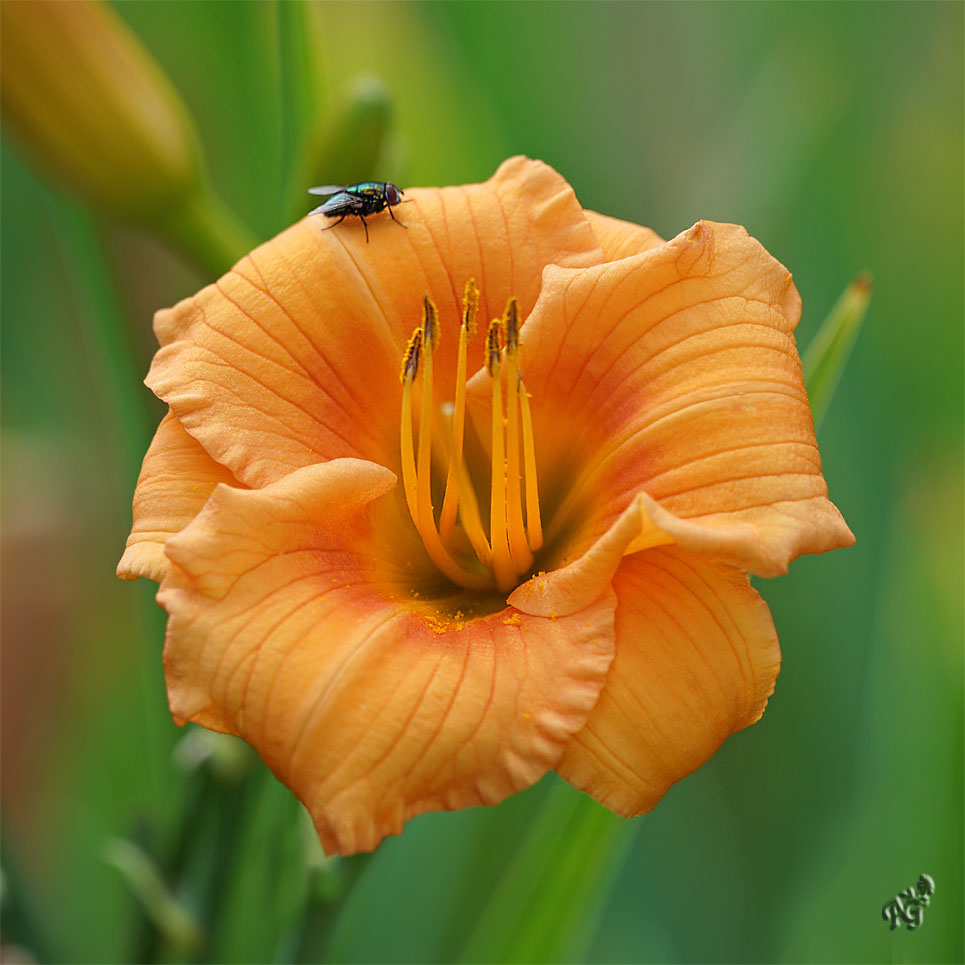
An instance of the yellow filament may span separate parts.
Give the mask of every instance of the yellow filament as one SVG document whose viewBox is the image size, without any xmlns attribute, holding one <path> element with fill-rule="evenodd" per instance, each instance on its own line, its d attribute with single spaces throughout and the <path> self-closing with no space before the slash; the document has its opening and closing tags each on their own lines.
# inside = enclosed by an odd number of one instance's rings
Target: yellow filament
<svg viewBox="0 0 965 965">
<path fill-rule="evenodd" d="M 492 553 L 488 543 L 488 538 L 483 528 L 477 499 L 465 464 L 459 464 L 456 469 L 455 484 L 458 488 L 458 514 L 466 534 L 480 562 L 489 567 L 492 561 Z M 452 417 L 443 410 L 441 414 L 445 431 L 440 434 L 441 440 L 438 464 L 444 467 L 447 473 L 452 469 L 452 452 L 446 441 L 452 439 Z"/>
<path fill-rule="evenodd" d="M 527 530 L 529 547 L 535 553 L 543 546 L 543 539 L 539 501 L 534 440 L 529 398 L 521 378 L 517 382 L 522 420 L 527 517 Z"/>
<path fill-rule="evenodd" d="M 402 373 L 403 391 L 400 434 L 401 446 L 401 456 L 405 496 L 411 517 L 418 528 L 418 518 L 417 477 L 413 447 L 412 406 L 412 386 L 419 369 L 419 362 L 421 347 L 421 331 L 417 330 L 410 339 L 405 354 Z"/>
<path fill-rule="evenodd" d="M 403 481 L 406 500 L 411 517 L 418 528 L 418 514 L 417 477 L 413 449 L 413 440 L 411 394 L 411 381 L 407 380 L 403 389 L 401 424 L 400 428 Z"/>
<path fill-rule="evenodd" d="M 518 310 L 515 298 L 511 299 L 504 315 L 506 326 L 506 368 L 507 408 L 506 429 L 508 502 L 507 507 L 508 538 L 513 564 L 518 574 L 528 571 L 532 565 L 533 560 L 523 523 L 519 450 L 518 393 L 519 373 L 517 352 L 518 342 Z"/>
<path fill-rule="evenodd" d="M 502 398 L 501 360 L 499 342 L 500 322 L 496 319 L 490 326 L 487 348 L 487 363 L 493 386 L 492 403 L 492 442 L 490 539 L 493 555 L 493 568 L 498 588 L 504 591 L 512 589 L 515 585 L 517 575 L 508 546 L 506 511 L 506 463 Z"/>
<path fill-rule="evenodd" d="M 487 567 L 491 566 L 493 557 L 491 548 L 482 525 L 477 499 L 464 466 L 460 466 L 458 475 L 459 497 L 459 516 L 467 536 L 480 562 Z"/>
<path fill-rule="evenodd" d="M 465 419 L 465 388 L 468 346 L 476 330 L 475 316 L 478 308 L 479 294 L 474 279 L 470 278 L 465 285 L 457 365 L 456 390 L 453 420 L 453 443 L 440 522 L 440 531 L 443 541 L 448 541 L 451 537 L 462 487 L 458 485 L 457 477 L 462 465 Z M 478 518 L 478 505 L 475 512 Z"/>
<path fill-rule="evenodd" d="M 425 539 L 424 530 L 435 527 L 431 501 L 431 452 L 433 417 L 433 348 L 431 320 L 427 319 L 423 328 L 424 359 L 422 369 L 422 391 L 417 470 L 418 498 L 418 518 L 415 524 Z"/>
</svg>

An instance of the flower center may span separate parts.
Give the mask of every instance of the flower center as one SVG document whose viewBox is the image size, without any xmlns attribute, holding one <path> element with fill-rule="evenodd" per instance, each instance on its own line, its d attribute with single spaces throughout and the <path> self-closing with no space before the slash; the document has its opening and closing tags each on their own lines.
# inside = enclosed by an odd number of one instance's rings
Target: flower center
<svg viewBox="0 0 965 965">
<path fill-rule="evenodd" d="M 501 319 L 492 320 L 487 333 L 485 359 L 492 386 L 490 495 L 488 536 L 480 512 L 480 503 L 464 458 L 466 435 L 466 382 L 468 345 L 475 331 L 479 294 L 472 278 L 465 287 L 458 351 L 454 402 L 445 409 L 452 413 L 449 431 L 434 431 L 433 356 L 439 340 L 438 313 L 428 294 L 424 299 L 422 323 L 409 340 L 402 366 L 401 456 L 405 496 L 410 514 L 432 561 L 452 582 L 469 589 L 509 591 L 519 584 L 521 576 L 529 571 L 543 542 L 530 405 L 518 364 L 519 309 L 515 298 L 511 298 Z M 447 465 L 441 512 L 437 523 L 432 501 L 432 475 L 434 435 Z M 414 447 L 413 396 L 417 381 L 421 389 L 417 455 Z"/>
</svg>

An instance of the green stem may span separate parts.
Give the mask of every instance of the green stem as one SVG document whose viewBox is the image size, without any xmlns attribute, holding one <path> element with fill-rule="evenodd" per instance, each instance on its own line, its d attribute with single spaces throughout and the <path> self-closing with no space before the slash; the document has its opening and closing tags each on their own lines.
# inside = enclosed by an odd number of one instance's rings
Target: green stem
<svg viewBox="0 0 965 965">
<path fill-rule="evenodd" d="M 108 437 L 117 440 L 124 478 L 123 489 L 129 488 L 137 477 L 142 457 L 153 431 L 152 418 L 148 406 L 148 395 L 141 382 L 140 365 L 129 328 L 116 294 L 115 283 L 99 232 L 91 216 L 81 207 L 58 199 L 47 204 L 47 210 L 61 243 L 66 271 L 74 294 L 83 335 L 88 347 L 89 364 L 101 397 L 101 408 L 110 430 Z"/>
<path fill-rule="evenodd" d="M 274 779 L 263 766 L 250 767 L 241 784 L 233 785 L 207 778 L 210 783 L 206 805 L 209 811 L 210 825 L 194 816 L 186 820 L 197 829 L 207 826 L 209 839 L 207 844 L 210 849 L 210 865 L 204 869 L 207 878 L 200 895 L 200 919 L 206 929 L 206 939 L 197 958 L 198 962 L 211 961 L 211 948 L 217 929 L 230 878 L 236 874 L 245 873 L 245 869 L 237 866 L 243 856 L 240 840 L 246 814 L 256 807 L 260 793 L 266 781 Z"/>
</svg>

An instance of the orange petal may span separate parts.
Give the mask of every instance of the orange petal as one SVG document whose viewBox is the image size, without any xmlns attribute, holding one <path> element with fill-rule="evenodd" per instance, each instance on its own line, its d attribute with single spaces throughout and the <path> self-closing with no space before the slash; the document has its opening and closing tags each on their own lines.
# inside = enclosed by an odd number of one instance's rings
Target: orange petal
<svg viewBox="0 0 965 965">
<path fill-rule="evenodd" d="M 244 737 L 309 808 L 328 853 L 372 850 L 385 835 L 399 832 L 405 819 L 421 812 L 495 802 L 535 781 L 557 762 L 569 738 L 583 726 L 603 686 L 613 653 L 613 594 L 608 592 L 578 614 L 556 620 L 528 616 L 507 608 L 473 619 L 446 614 L 408 594 L 406 564 L 392 557 L 396 531 L 383 532 L 393 473 L 373 463 L 342 459 L 298 470 L 260 491 L 219 487 L 194 522 L 166 545 L 173 564 L 157 598 L 170 614 L 165 660 L 172 712 L 179 723 L 190 720 Z"/>
<path fill-rule="evenodd" d="M 571 741 L 557 770 L 564 778 L 621 815 L 630 816 L 651 810 L 672 784 L 702 765 L 731 733 L 758 721 L 773 690 L 780 663 L 779 647 L 768 608 L 742 572 L 722 564 L 706 562 L 673 548 L 653 550 L 624 559 L 612 583 L 618 599 L 616 618 L 616 653 L 604 690 L 584 729 Z"/>
<path fill-rule="evenodd" d="M 531 396 L 541 481 L 547 495 L 547 542 L 558 549 L 547 570 L 579 556 L 616 522 L 638 493 L 647 493 L 666 515 L 712 531 L 713 556 L 767 577 L 781 573 L 796 556 L 852 544 L 854 537 L 828 498 L 793 334 L 800 312 L 800 298 L 786 270 L 738 226 L 701 223 L 664 245 L 637 256 L 581 270 L 547 269 L 542 296 L 521 333 L 521 369 Z"/>
<path fill-rule="evenodd" d="M 641 253 L 667 243 L 650 228 L 597 213 L 586 209 L 584 214 L 592 227 L 603 250 L 605 261 L 610 262 Z"/>
<path fill-rule="evenodd" d="M 509 596 L 507 602 L 521 611 L 535 616 L 566 615 L 582 609 L 608 587 L 624 556 L 651 548 L 684 541 L 677 538 L 681 527 L 688 526 L 699 535 L 705 531 L 697 525 L 683 523 L 660 509 L 646 493 L 639 493 L 628 508 L 594 544 L 574 560 L 548 572 L 543 571 L 519 586 Z M 659 518 L 664 528 L 654 523 L 654 517 Z M 701 545 L 693 550 L 698 553 L 705 548 Z"/>
<path fill-rule="evenodd" d="M 549 166 L 522 157 L 506 161 L 487 183 L 460 187 L 411 189 L 393 213 L 406 227 L 393 224 L 387 211 L 369 218 L 370 244 L 366 243 L 362 225 L 354 218 L 333 228 L 323 215 L 306 218 L 250 254 L 217 283 L 156 316 L 155 327 L 161 345 L 147 382 L 212 456 L 249 485 L 264 486 L 295 469 L 326 459 L 352 455 L 398 468 L 399 367 L 407 338 L 419 324 L 423 295 L 430 294 L 439 308 L 442 336 L 436 368 L 440 398 L 451 398 L 464 283 L 473 276 L 481 291 L 480 318 L 499 314 L 511 294 L 526 312 L 536 303 L 543 268 L 550 263 L 572 266 L 596 264 L 603 256 L 570 186 Z M 473 350 L 480 358 L 485 325 Z"/>
<path fill-rule="evenodd" d="M 697 556 L 709 559 L 724 559 L 744 570 L 749 570 L 755 563 L 760 544 L 752 519 L 736 523 L 726 520 L 693 521 L 680 519 L 662 507 L 645 492 L 640 492 L 616 521 L 589 549 L 558 569 L 541 573 L 520 586 L 509 595 L 508 602 L 522 611 L 534 615 L 567 614 L 580 609 L 599 595 L 609 584 L 624 556 L 651 548 L 673 544 Z M 764 522 L 778 527 L 782 524 L 779 519 Z M 792 526 L 795 521 L 792 516 L 787 524 Z"/>
<path fill-rule="evenodd" d="M 168 561 L 164 554 L 164 545 L 169 538 L 180 531 L 192 521 L 219 483 L 235 486 L 241 486 L 228 470 L 211 459 L 198 442 L 186 432 L 170 411 L 162 420 L 144 459 L 133 499 L 133 526 L 123 555 L 118 565 L 117 574 L 120 578 L 132 580 L 142 576 L 161 582 L 168 568 Z"/>
</svg>

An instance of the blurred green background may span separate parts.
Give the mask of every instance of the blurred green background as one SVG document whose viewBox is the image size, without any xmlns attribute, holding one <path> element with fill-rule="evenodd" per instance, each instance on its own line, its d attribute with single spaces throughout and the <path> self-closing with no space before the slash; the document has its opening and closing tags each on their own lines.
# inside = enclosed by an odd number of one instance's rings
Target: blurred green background
<svg viewBox="0 0 965 965">
<path fill-rule="evenodd" d="M 830 493 L 859 539 L 854 549 L 797 561 L 786 578 L 758 585 L 771 606 L 785 657 L 776 692 L 761 723 L 731 738 L 701 771 L 675 786 L 659 806 L 597 851 L 585 848 L 587 892 L 574 891 L 564 920 L 543 919 L 528 957 L 587 962 L 962 962 L 963 950 L 963 114 L 963 5 L 959 3 L 550 3 L 357 4 L 138 2 L 116 7 L 180 90 L 199 128 L 213 188 L 262 241 L 291 221 L 291 170 L 306 131 L 335 122 L 347 98 L 385 86 L 373 142 L 351 135 L 375 169 L 357 172 L 413 186 L 483 180 L 511 153 L 541 157 L 567 177 L 586 207 L 650 225 L 669 238 L 701 218 L 740 222 L 793 271 L 805 305 L 798 346 L 806 346 L 846 283 L 866 268 L 876 284 L 867 321 L 819 437 Z M 211 279 L 144 233 L 95 214 L 47 180 L 6 133 L 2 152 L 3 610 L 2 779 L 5 937 L 49 961 L 117 961 L 178 954 L 153 936 L 121 874 L 104 859 L 109 838 L 131 838 L 152 854 L 181 853 L 189 894 L 219 925 L 197 956 L 216 961 L 426 962 L 486 958 L 486 929 L 500 931 L 500 908 L 555 883 L 526 877 L 543 835 L 567 842 L 571 801 L 553 777 L 498 807 L 419 817 L 371 858 L 319 863 L 290 795 L 256 769 L 237 784 L 178 769 L 171 752 L 182 736 L 167 717 L 160 658 L 164 615 L 152 605 L 153 584 L 123 585 L 112 577 L 128 528 L 136 468 L 162 409 L 140 383 L 153 350 L 150 317 Z M 918 931 L 888 931 L 880 907 L 927 872 L 937 889 Z M 321 69 L 312 85 L 301 83 L 306 62 Z M 182 839 L 183 814 L 198 816 Z"/>
</svg>

